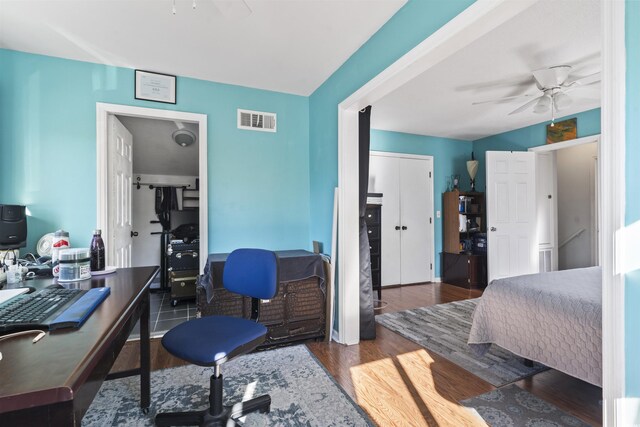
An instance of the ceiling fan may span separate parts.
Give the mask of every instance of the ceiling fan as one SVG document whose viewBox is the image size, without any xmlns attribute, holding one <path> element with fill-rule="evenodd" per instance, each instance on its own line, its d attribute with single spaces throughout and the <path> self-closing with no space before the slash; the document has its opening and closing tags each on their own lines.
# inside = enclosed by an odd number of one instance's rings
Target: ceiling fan
<svg viewBox="0 0 640 427">
<path fill-rule="evenodd" d="M 576 89 L 595 84 L 600 83 L 600 72 L 595 73 L 572 81 L 567 80 L 573 67 L 567 65 L 559 65 L 533 71 L 532 73 L 537 89 L 542 93 L 521 95 L 474 103 L 473 105 L 489 103 L 511 101 L 524 98 L 534 98 L 509 113 L 509 115 L 517 114 L 525 111 L 533 107 L 533 112 L 539 114 L 545 113 L 551 111 L 552 117 L 551 127 L 554 125 L 555 115 L 555 111 L 561 111 L 569 106 L 573 101 L 572 97 L 568 93 Z"/>
</svg>

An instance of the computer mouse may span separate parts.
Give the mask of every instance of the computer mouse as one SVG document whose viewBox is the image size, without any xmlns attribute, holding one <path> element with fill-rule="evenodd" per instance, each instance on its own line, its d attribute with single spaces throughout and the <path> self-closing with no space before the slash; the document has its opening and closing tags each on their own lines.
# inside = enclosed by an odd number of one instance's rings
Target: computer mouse
<svg viewBox="0 0 640 427">
<path fill-rule="evenodd" d="M 56 283 L 54 283 L 52 284 L 47 286 L 43 289 L 62 289 L 65 287 L 60 284 Z"/>
</svg>

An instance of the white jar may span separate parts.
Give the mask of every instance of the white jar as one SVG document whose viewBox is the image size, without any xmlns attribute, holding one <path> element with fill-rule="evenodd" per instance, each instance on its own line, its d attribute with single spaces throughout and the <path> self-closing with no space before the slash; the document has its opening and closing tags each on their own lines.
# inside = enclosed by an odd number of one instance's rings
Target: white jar
<svg viewBox="0 0 640 427">
<path fill-rule="evenodd" d="M 69 282 L 85 280 L 91 278 L 90 265 L 90 248 L 75 248 L 73 249 L 64 249 L 59 252 L 59 273 L 58 282 Z"/>
</svg>

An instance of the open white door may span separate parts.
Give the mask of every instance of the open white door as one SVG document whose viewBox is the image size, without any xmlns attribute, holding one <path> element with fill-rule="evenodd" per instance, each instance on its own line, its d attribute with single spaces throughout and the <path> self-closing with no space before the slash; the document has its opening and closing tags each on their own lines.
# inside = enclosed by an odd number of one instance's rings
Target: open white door
<svg viewBox="0 0 640 427">
<path fill-rule="evenodd" d="M 132 243 L 132 158 L 132 135 L 112 113 L 108 118 L 108 197 L 108 214 L 109 234 L 106 246 L 107 256 L 106 260 L 107 264 L 123 268 L 131 266 Z"/>
<path fill-rule="evenodd" d="M 531 152 L 511 152 L 489 151 L 486 154 L 486 180 L 488 247 L 488 276 L 489 282 L 495 279 L 534 273 L 538 272 L 537 208 L 536 203 L 536 154 Z"/>
</svg>

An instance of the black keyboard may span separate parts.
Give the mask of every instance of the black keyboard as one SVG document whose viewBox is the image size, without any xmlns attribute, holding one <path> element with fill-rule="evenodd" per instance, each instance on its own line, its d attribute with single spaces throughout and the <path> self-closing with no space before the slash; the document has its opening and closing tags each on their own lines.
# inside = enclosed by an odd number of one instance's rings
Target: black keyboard
<svg viewBox="0 0 640 427">
<path fill-rule="evenodd" d="M 36 328 L 48 328 L 48 321 L 54 319 L 69 306 L 87 292 L 86 290 L 60 288 L 62 289 L 45 289 L 35 293 L 18 296 L 0 305 L 0 333 L 12 332 L 22 330 Z"/>
</svg>

